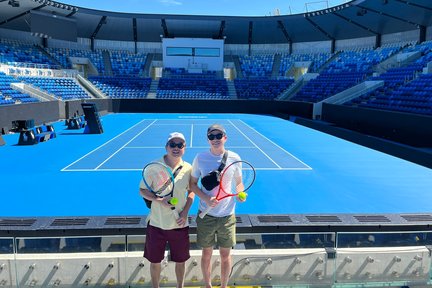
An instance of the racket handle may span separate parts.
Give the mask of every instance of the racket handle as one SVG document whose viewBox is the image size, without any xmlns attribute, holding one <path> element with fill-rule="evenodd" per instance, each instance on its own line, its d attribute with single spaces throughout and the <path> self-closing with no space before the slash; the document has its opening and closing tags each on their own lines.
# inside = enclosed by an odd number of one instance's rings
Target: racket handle
<svg viewBox="0 0 432 288">
<path fill-rule="evenodd" d="M 172 210 L 172 212 L 176 220 L 180 218 L 180 216 L 177 210 L 173 207 L 171 208 Z"/>
<path fill-rule="evenodd" d="M 172 207 L 171 209 L 176 220 L 180 218 L 180 216 L 178 212 L 175 208 L 176 207 Z M 178 199 L 174 197 L 172 198 L 167 202 L 170 204 L 174 206 L 178 203 Z"/>
<path fill-rule="evenodd" d="M 208 206 L 205 210 L 200 213 L 199 216 L 200 218 L 204 218 L 204 216 L 213 208 L 210 206 Z"/>
</svg>

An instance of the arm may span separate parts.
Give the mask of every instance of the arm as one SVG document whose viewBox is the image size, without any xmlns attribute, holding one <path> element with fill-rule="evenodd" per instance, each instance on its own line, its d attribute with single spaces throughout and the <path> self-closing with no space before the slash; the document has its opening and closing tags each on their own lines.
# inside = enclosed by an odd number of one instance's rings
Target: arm
<svg viewBox="0 0 432 288">
<path fill-rule="evenodd" d="M 194 193 L 209 206 L 214 207 L 217 203 L 218 202 L 215 197 L 211 197 L 202 191 L 198 186 L 198 179 L 192 176 L 190 178 L 190 190 Z"/>
<path fill-rule="evenodd" d="M 158 202 L 165 206 L 169 208 L 174 207 L 173 205 L 169 204 L 167 200 L 163 198 L 158 197 L 154 194 L 149 191 L 148 189 L 144 189 L 140 187 L 139 192 L 141 196 L 142 197 L 150 201 L 154 202 Z"/>
<path fill-rule="evenodd" d="M 238 174 L 236 178 L 235 176 L 236 186 L 236 192 L 238 193 L 244 191 L 245 187 L 244 188 L 244 184 L 242 180 L 242 176 L 241 167 L 239 172 L 238 170 Z M 237 195 L 236 198 L 239 202 L 243 202 L 247 199 L 246 198 L 242 198 Z"/>
<path fill-rule="evenodd" d="M 187 221 L 187 216 L 188 218 L 189 211 L 193 203 L 195 195 L 192 191 L 188 190 L 187 198 L 186 199 L 186 203 L 183 209 L 179 214 L 180 216 L 178 220 L 177 218 L 177 224 L 182 227 L 184 226 Z"/>
</svg>

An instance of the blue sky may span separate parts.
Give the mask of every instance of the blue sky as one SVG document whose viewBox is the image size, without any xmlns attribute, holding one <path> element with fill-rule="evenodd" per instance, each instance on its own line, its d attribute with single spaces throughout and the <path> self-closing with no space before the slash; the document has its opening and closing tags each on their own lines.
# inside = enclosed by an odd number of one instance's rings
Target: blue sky
<svg viewBox="0 0 432 288">
<path fill-rule="evenodd" d="M 332 0 L 324 1 L 312 0 L 308 1 L 298 0 L 62 0 L 58 2 L 70 4 L 81 7 L 110 11 L 134 13 L 164 14 L 201 15 L 245 16 L 265 16 L 276 15 L 278 9 L 280 15 L 295 14 L 323 9 L 349 2 L 348 0 Z"/>
</svg>

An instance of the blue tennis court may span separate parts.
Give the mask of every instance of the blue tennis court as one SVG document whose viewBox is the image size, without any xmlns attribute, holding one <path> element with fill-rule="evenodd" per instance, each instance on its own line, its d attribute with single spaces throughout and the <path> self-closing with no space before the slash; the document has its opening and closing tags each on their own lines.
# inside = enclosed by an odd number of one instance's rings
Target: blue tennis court
<svg viewBox="0 0 432 288">
<path fill-rule="evenodd" d="M 63 122 L 54 123 L 58 138 L 32 146 L 17 146 L 18 135 L 6 135 L 7 146 L 0 147 L 0 168 L 2 172 L 2 205 L 0 216 L 87 216 L 110 215 L 146 215 L 148 211 L 138 193 L 142 167 L 147 163 L 161 156 L 165 150 L 164 146 L 169 133 L 175 131 L 183 132 L 187 140 L 185 160 L 191 162 L 198 151 L 207 150 L 206 129 L 210 124 L 219 123 L 225 126 L 228 136 L 227 148 L 237 152 L 243 159 L 252 163 L 257 170 L 257 179 L 250 191 L 248 201 L 237 206 L 237 214 L 341 213 L 393 213 L 430 212 L 430 203 L 432 199 L 432 170 L 293 123 L 273 116 L 238 114 L 109 114 L 102 118 L 105 133 L 101 134 L 83 134 L 83 130 L 67 130 Z M 191 213 L 196 214 L 196 202 Z"/>
</svg>

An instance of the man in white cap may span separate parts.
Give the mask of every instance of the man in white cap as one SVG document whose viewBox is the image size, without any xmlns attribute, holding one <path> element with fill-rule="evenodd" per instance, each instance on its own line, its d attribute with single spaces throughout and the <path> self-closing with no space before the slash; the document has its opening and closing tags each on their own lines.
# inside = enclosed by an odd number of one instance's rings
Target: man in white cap
<svg viewBox="0 0 432 288">
<path fill-rule="evenodd" d="M 171 168 L 176 175 L 173 196 L 178 199 L 178 203 L 174 206 L 169 203 L 167 199 L 157 197 L 147 189 L 143 181 L 140 182 L 140 195 L 146 199 L 152 201 L 150 213 L 147 219 L 148 224 L 147 226 L 146 241 L 144 251 L 144 257 L 151 262 L 150 267 L 151 280 L 153 287 L 159 287 L 161 268 L 161 262 L 164 257 L 165 247 L 168 242 L 170 249 L 171 260 L 176 262 L 175 271 L 177 279 L 177 287 L 183 287 L 184 283 L 185 267 L 185 263 L 190 257 L 189 225 L 188 220 L 188 214 L 194 198 L 194 194 L 189 190 L 189 184 L 191 169 L 192 168 L 190 164 L 182 160 L 186 147 L 186 141 L 184 135 L 178 132 L 170 133 L 165 146 L 166 154 L 157 161 L 162 163 Z M 176 209 L 180 217 L 176 219 L 171 209 Z"/>
<path fill-rule="evenodd" d="M 201 267 L 206 288 L 212 287 L 211 278 L 211 273 L 212 269 L 211 262 L 213 247 L 218 244 L 221 260 L 221 280 L 220 287 L 223 288 L 227 287 L 232 266 L 232 262 L 230 253 L 232 248 L 236 243 L 236 220 L 235 213 L 236 197 L 228 197 L 219 201 L 215 198 L 219 188 L 218 184 L 205 188 L 203 184 L 201 189 L 198 186 L 198 181 L 201 177 L 201 183 L 204 183 L 202 179 L 212 171 L 218 170 L 225 155 L 226 159 L 226 166 L 235 161 L 241 161 L 239 155 L 231 151 L 225 150 L 225 144 L 227 140 L 227 136 L 225 128 L 219 124 L 212 124 L 207 131 L 207 138 L 211 148 L 207 151 L 197 154 L 193 162 L 190 180 L 190 188 L 200 199 L 198 215 L 201 211 L 205 211 L 208 206 L 214 207 L 203 218 L 197 217 L 197 243 L 202 249 Z M 237 198 L 239 201 L 243 201 Z"/>
</svg>

